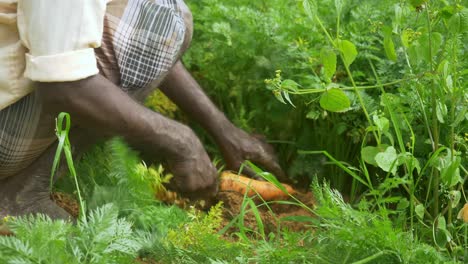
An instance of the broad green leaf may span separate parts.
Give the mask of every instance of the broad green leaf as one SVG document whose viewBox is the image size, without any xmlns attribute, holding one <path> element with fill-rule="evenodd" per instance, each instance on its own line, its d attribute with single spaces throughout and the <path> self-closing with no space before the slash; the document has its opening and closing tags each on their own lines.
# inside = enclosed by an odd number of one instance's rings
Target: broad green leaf
<svg viewBox="0 0 468 264">
<path fill-rule="evenodd" d="M 420 204 L 415 207 L 415 212 L 419 219 L 423 220 L 424 216 L 424 211 L 425 209 L 423 204 Z"/>
<path fill-rule="evenodd" d="M 375 159 L 379 167 L 383 170 L 387 172 L 391 172 L 392 174 L 396 174 L 397 164 L 397 160 L 398 156 L 394 147 L 390 145 L 385 151 L 385 152 L 378 153 L 375 157 Z"/>
<path fill-rule="evenodd" d="M 468 120 L 468 106 L 465 105 L 460 111 L 459 110 L 455 118 L 455 119 L 451 125 L 452 127 L 456 127 L 464 120 Z"/>
<path fill-rule="evenodd" d="M 447 115 L 448 111 L 447 106 L 439 100 L 437 100 L 436 115 L 439 122 L 443 124 L 444 122 L 445 124 L 445 119 L 444 119 Z"/>
<path fill-rule="evenodd" d="M 356 48 L 354 44 L 351 42 L 347 40 L 339 40 L 339 39 L 335 42 L 337 42 L 337 46 L 341 53 L 342 54 L 345 65 L 347 66 L 351 65 L 357 56 L 358 53 Z"/>
<path fill-rule="evenodd" d="M 445 82 L 446 86 L 450 93 L 454 92 L 453 91 L 453 80 L 451 75 L 448 75 L 445 80 Z"/>
<path fill-rule="evenodd" d="M 408 56 L 411 63 L 412 64 L 416 65 L 420 63 L 419 54 L 420 45 L 418 41 L 415 41 L 411 43 L 411 44 L 407 49 Z"/>
<path fill-rule="evenodd" d="M 375 157 L 378 153 L 383 152 L 388 148 L 388 145 L 386 144 L 382 144 L 376 147 L 372 146 L 368 146 L 364 147 L 361 151 L 361 155 L 364 161 L 369 164 L 376 166 L 378 166 L 377 162 L 375 161 Z"/>
<path fill-rule="evenodd" d="M 437 70 L 439 74 L 442 74 L 443 78 L 446 78 L 449 74 L 449 66 L 450 66 L 448 61 L 447 60 L 443 60 L 439 65 Z"/>
<path fill-rule="evenodd" d="M 396 51 L 395 50 L 394 43 L 392 37 L 392 31 L 389 27 L 385 27 L 383 30 L 384 36 L 384 48 L 386 55 L 389 60 L 396 61 L 397 59 Z"/>
<path fill-rule="evenodd" d="M 443 35 L 437 32 L 432 32 L 431 35 L 431 44 L 429 44 L 429 34 L 427 33 L 423 34 L 417 42 L 419 43 L 419 46 L 417 50 L 419 59 L 424 59 L 428 63 L 431 59 L 431 55 L 433 56 L 437 55 L 443 41 Z"/>
<path fill-rule="evenodd" d="M 335 74 L 337 61 L 336 55 L 334 51 L 328 48 L 323 48 L 321 51 L 320 55 L 321 61 L 323 65 L 324 70 L 324 74 L 327 80 L 330 81 L 330 80 L 333 76 Z"/>
<path fill-rule="evenodd" d="M 393 22 L 393 32 L 397 33 L 399 28 L 401 24 L 401 20 L 403 11 L 400 5 L 401 4 L 395 4 L 394 7 L 395 14 L 395 18 Z"/>
<path fill-rule="evenodd" d="M 449 194 L 449 199 L 451 200 L 451 204 L 452 208 L 456 208 L 458 205 L 461 199 L 461 192 L 457 190 L 451 190 Z"/>
<path fill-rule="evenodd" d="M 460 170 L 461 158 L 460 156 L 456 156 L 453 160 L 450 159 L 450 155 L 448 155 L 444 162 L 443 167 L 441 170 L 441 179 L 442 183 L 449 187 L 452 187 L 458 184 L 463 182 L 463 180 L 460 175 Z"/>
<path fill-rule="evenodd" d="M 448 21 L 448 28 L 450 32 L 455 33 L 463 33 L 467 31 L 468 29 L 468 9 L 466 8 L 461 11 L 454 14 Z"/>
<path fill-rule="evenodd" d="M 389 121 L 386 117 L 380 117 L 376 115 L 374 115 L 373 118 L 373 120 L 379 130 L 380 131 L 384 133 L 388 131 L 389 129 L 390 122 Z"/>
<path fill-rule="evenodd" d="M 314 19 L 317 11 L 317 8 L 315 4 L 315 1 L 305 0 L 303 0 L 303 6 L 305 13 L 310 17 L 308 18 Z"/>
<path fill-rule="evenodd" d="M 449 231 L 447 229 L 446 221 L 444 217 L 445 216 L 439 216 L 437 219 L 436 241 L 436 242 L 439 247 L 443 247 L 447 244 L 446 243 L 451 241 L 451 235 Z"/>
<path fill-rule="evenodd" d="M 439 216 L 437 220 L 437 229 L 445 230 L 446 228 L 446 222 L 444 217 L 443 216 Z"/>
<path fill-rule="evenodd" d="M 407 29 L 406 29 L 401 32 L 401 36 L 400 36 L 402 43 L 405 48 L 408 48 L 410 45 L 410 38 L 411 34 L 409 30 Z"/>
<path fill-rule="evenodd" d="M 321 113 L 320 112 L 320 111 L 314 109 L 314 110 L 309 111 L 306 116 L 307 119 L 316 120 L 319 118 Z"/>
<path fill-rule="evenodd" d="M 398 211 L 399 210 L 403 210 L 409 207 L 410 203 L 409 202 L 406 198 L 402 198 L 402 200 L 401 198 L 397 206 Z"/>
<path fill-rule="evenodd" d="M 378 166 L 377 162 L 375 161 L 375 157 L 379 152 L 380 154 L 379 148 L 372 146 L 366 146 L 361 150 L 361 154 L 362 158 L 366 163 L 376 166 Z"/>
<path fill-rule="evenodd" d="M 412 167 L 414 171 L 415 168 L 418 174 L 421 172 L 421 168 L 419 160 L 411 154 L 407 159 L 406 162 L 409 163 L 409 167 Z"/>
<path fill-rule="evenodd" d="M 349 99 L 343 91 L 337 88 L 333 88 L 323 93 L 320 99 L 320 106 L 324 109 L 331 112 L 343 112 L 349 109 L 349 108 L 351 104 Z"/>
<path fill-rule="evenodd" d="M 335 4 L 337 16 L 340 16 L 343 8 L 343 0 L 335 0 Z"/>
</svg>

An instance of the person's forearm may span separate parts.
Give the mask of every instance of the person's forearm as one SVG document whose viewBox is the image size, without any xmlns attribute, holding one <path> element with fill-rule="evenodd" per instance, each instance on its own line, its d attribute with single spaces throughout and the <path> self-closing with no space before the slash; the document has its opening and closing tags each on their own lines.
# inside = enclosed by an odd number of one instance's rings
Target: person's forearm
<svg viewBox="0 0 468 264">
<path fill-rule="evenodd" d="M 37 88 L 43 99 L 45 110 L 55 115 L 62 111 L 71 113 L 73 123 L 86 128 L 101 136 L 122 136 L 133 146 L 146 154 L 177 158 L 178 154 L 184 152 L 184 146 L 192 139 L 186 136 L 192 132 L 185 126 L 164 117 L 147 109 L 136 102 L 119 88 L 103 77 L 98 75 L 78 81 L 58 83 L 36 83 Z"/>
<path fill-rule="evenodd" d="M 232 124 L 219 109 L 215 106 L 179 60 L 164 80 L 160 88 L 163 93 L 167 96 L 183 111 L 203 127 L 215 140 L 217 142 L 224 140 L 229 131 L 234 128 Z"/>
</svg>

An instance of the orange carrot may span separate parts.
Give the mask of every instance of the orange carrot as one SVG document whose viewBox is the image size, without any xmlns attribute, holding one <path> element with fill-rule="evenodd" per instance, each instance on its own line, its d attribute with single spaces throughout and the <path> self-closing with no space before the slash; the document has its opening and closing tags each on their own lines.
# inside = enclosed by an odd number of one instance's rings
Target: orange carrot
<svg viewBox="0 0 468 264">
<path fill-rule="evenodd" d="M 238 175 L 227 171 L 221 172 L 220 183 L 220 191 L 230 191 L 237 192 L 243 194 L 247 193 L 247 196 L 251 197 L 258 193 L 263 199 L 267 201 L 287 199 L 288 198 L 288 194 L 284 192 L 273 184 L 269 182 L 256 180 L 243 176 Z M 286 184 L 282 184 L 289 194 L 294 194 L 295 190 L 291 186 Z"/>
</svg>

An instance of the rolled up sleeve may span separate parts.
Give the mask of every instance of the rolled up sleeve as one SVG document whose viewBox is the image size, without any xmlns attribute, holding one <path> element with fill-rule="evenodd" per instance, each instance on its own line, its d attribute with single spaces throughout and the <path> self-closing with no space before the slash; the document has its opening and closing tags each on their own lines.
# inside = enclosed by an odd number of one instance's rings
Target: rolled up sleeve
<svg viewBox="0 0 468 264">
<path fill-rule="evenodd" d="M 100 46 L 101 42 L 106 5 L 109 0 L 19 0 L 17 9 L 18 15 L 18 27 L 20 38 L 24 46 L 29 50 L 25 57 L 26 65 L 24 76 L 34 81 L 45 82 L 53 82 L 76 81 L 97 74 L 98 70 L 94 53 L 94 49 Z"/>
</svg>

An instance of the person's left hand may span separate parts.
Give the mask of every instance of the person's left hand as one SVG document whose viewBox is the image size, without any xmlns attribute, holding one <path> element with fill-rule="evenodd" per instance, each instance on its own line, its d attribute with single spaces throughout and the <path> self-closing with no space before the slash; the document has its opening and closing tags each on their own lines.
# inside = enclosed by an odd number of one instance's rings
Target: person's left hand
<svg viewBox="0 0 468 264">
<path fill-rule="evenodd" d="M 269 172 L 276 176 L 279 181 L 287 183 L 290 181 L 282 169 L 279 164 L 278 159 L 272 146 L 266 142 L 263 136 L 259 135 L 251 135 L 240 129 L 233 126 L 222 140 L 218 142 L 220 148 L 224 159 L 226 163 L 226 168 L 234 171 L 238 171 L 246 160 L 248 160 L 262 167 Z M 262 179 L 250 168 L 245 165 L 242 169 L 242 173 L 250 177 L 257 179 Z"/>
</svg>

